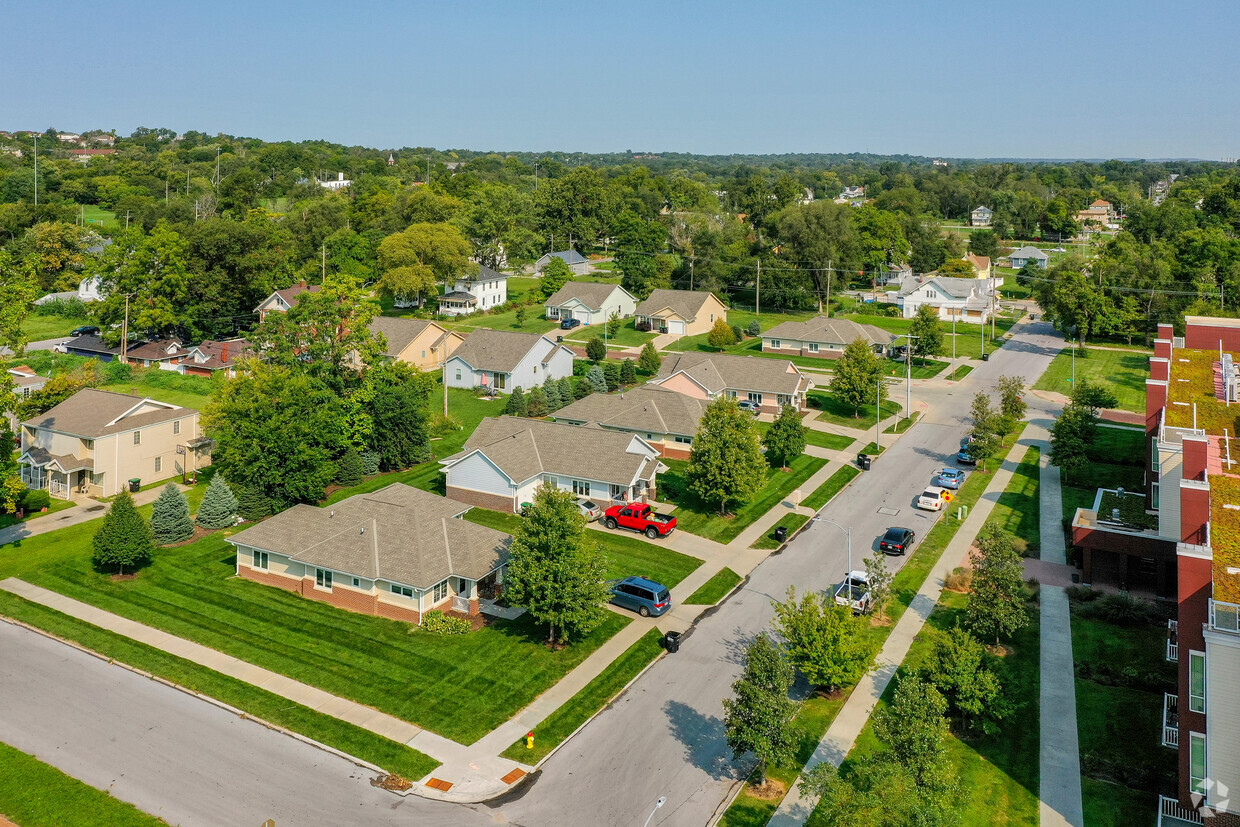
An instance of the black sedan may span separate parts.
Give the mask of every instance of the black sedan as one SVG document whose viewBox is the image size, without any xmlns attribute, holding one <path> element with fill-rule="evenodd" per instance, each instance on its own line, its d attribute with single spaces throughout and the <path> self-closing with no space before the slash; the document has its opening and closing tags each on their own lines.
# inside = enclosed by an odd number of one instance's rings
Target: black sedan
<svg viewBox="0 0 1240 827">
<path fill-rule="evenodd" d="M 915 540 L 915 532 L 911 529 L 900 527 L 891 527 L 880 540 L 879 547 L 882 552 L 896 554 L 904 556 L 913 545 Z"/>
<path fill-rule="evenodd" d="M 561 320 L 560 329 L 565 330 L 571 330 L 581 325 L 582 323 L 579 319 L 571 318 Z"/>
</svg>

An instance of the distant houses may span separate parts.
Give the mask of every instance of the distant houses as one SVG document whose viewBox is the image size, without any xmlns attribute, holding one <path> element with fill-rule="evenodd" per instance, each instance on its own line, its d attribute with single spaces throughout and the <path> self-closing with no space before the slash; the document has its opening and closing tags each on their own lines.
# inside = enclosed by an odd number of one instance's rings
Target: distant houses
<svg viewBox="0 0 1240 827">
<path fill-rule="evenodd" d="M 785 360 L 692 351 L 667 354 L 657 376 L 650 383 L 703 401 L 724 398 L 749 401 L 761 412 L 777 413 L 784 406 L 788 405 L 800 410 L 806 409 L 806 392 L 814 386 L 813 381 L 791 362 Z"/>
<path fill-rule="evenodd" d="M 432 321 L 379 316 L 371 321 L 369 328 L 372 332 L 382 334 L 387 342 L 383 355 L 386 359 L 410 364 L 422 370 L 437 370 L 455 352 L 466 337 L 455 331 L 450 331 Z"/>
<path fill-rule="evenodd" d="M 992 223 L 994 212 L 988 207 L 981 205 L 972 210 L 970 214 L 970 226 L 976 228 L 983 228 L 990 227 Z"/>
<path fill-rule="evenodd" d="M 927 305 L 936 309 L 941 319 L 980 324 L 988 320 L 996 305 L 993 279 L 963 278 L 934 275 L 908 279 L 899 289 L 888 293 L 888 301 L 902 307 L 902 317 L 908 319 L 915 317 L 921 306 Z"/>
<path fill-rule="evenodd" d="M 1025 246 L 1013 251 L 1008 256 L 1011 268 L 1020 269 L 1032 260 L 1039 268 L 1047 268 L 1049 260 L 1049 255 L 1036 247 L 1030 246 Z"/>
<path fill-rule="evenodd" d="M 258 314 L 260 322 L 271 312 L 288 312 L 301 294 L 319 292 L 322 288 L 318 285 L 308 285 L 304 279 L 299 283 L 287 288 L 276 290 L 254 308 L 254 312 Z"/>
<path fill-rule="evenodd" d="M 440 313 L 452 316 L 468 315 L 480 310 L 491 310 L 508 302 L 507 281 L 508 275 L 481 265 L 476 275 L 458 277 L 450 290 L 438 298 L 438 308 Z"/>
<path fill-rule="evenodd" d="M 589 272 L 589 261 L 573 248 L 567 250 L 554 252 L 543 255 L 536 261 L 534 269 L 536 274 L 541 274 L 545 268 L 554 257 L 563 260 L 575 275 L 582 275 Z"/>
<path fill-rule="evenodd" d="M 510 393 L 515 388 L 529 389 L 542 385 L 548 380 L 556 380 L 573 375 L 574 352 L 543 335 L 480 328 L 472 332 L 448 359 L 445 366 L 444 381 L 450 387 L 473 389 L 484 388 L 495 392 Z"/>
<path fill-rule="evenodd" d="M 636 299 L 621 286 L 607 283 L 584 282 L 570 281 L 545 301 L 545 315 L 548 320 L 562 320 L 575 319 L 587 325 L 605 322 L 614 314 L 618 318 L 628 318 L 634 314 L 637 304 Z"/>
<path fill-rule="evenodd" d="M 784 322 L 762 333 L 762 352 L 830 359 L 840 358 L 848 345 L 858 339 L 865 340 L 879 355 L 884 355 L 897 336 L 873 325 L 861 324 L 848 319 L 819 317 L 802 322 Z"/>
</svg>

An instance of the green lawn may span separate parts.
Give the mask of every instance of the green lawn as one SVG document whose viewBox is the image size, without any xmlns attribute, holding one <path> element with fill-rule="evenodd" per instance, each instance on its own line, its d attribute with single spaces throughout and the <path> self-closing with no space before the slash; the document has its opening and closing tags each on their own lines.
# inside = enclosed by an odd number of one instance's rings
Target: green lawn
<svg viewBox="0 0 1240 827">
<path fill-rule="evenodd" d="M 712 347 L 707 342 L 705 333 L 690 337 L 684 337 L 674 342 L 669 349 L 672 352 L 695 351 L 711 353 L 723 352 L 728 354 L 787 360 L 798 366 L 822 372 L 833 372 L 833 360 L 820 357 L 802 356 L 762 351 L 762 341 L 760 337 L 746 338 L 737 344 L 721 349 Z"/>
<path fill-rule="evenodd" d="M 1097 383 L 1110 389 L 1116 395 L 1119 409 L 1141 413 L 1145 411 L 1145 382 L 1149 378 L 1148 353 L 1091 348 L 1086 350 L 1084 356 L 1078 352 L 1075 359 L 1075 373 L 1077 378 Z M 1073 365 L 1072 348 L 1065 348 L 1054 359 L 1046 371 L 1034 385 L 1034 389 L 1051 391 L 1069 395 L 1072 387 Z"/>
<path fill-rule="evenodd" d="M 210 400 L 215 387 L 213 380 L 206 377 L 179 374 L 154 368 L 134 368 L 131 379 L 101 386 L 102 390 L 146 396 L 159 401 L 201 410 Z"/>
<path fill-rule="evenodd" d="M 955 343 L 955 356 L 980 359 L 983 335 L 986 340 L 986 352 L 990 353 L 1002 345 L 1004 334 L 1015 324 L 1016 319 L 996 319 L 995 326 L 996 339 L 992 339 L 990 334 L 991 326 L 987 324 L 984 331 L 975 324 L 958 322 L 956 326 Z M 871 324 L 898 335 L 909 333 L 912 319 L 856 314 L 849 314 L 848 318 L 859 323 Z M 953 342 L 952 324 L 950 320 L 942 323 L 943 343 L 937 355 L 943 357 L 951 357 L 953 353 Z"/>
<path fill-rule="evenodd" d="M 32 342 L 60 337 L 67 337 L 70 332 L 81 325 L 93 324 L 90 320 L 84 317 L 66 317 L 29 313 L 23 321 L 21 328 L 28 341 Z"/>
<path fill-rule="evenodd" d="M 723 543 L 730 542 L 752 523 L 784 499 L 827 462 L 825 459 L 803 455 L 794 460 L 788 472 L 773 468 L 767 470 L 767 482 L 752 500 L 742 505 L 731 504 L 734 514 L 720 516 L 717 509 L 704 504 L 688 490 L 686 481 L 687 461 L 664 459 L 670 470 L 660 477 L 661 494 L 679 506 L 674 512 L 677 519 L 677 528 Z"/>
<path fill-rule="evenodd" d="M 749 548 L 771 550 L 779 548 L 782 543 L 774 537 L 775 529 L 782 527 L 787 531 L 787 536 L 790 537 L 810 519 L 807 515 L 791 512 L 781 517 L 773 527 L 749 546 Z"/>
<path fill-rule="evenodd" d="M 86 224 L 107 227 L 114 227 L 118 225 L 115 213 L 107 210 L 97 205 L 81 205 L 81 214 Z"/>
<path fill-rule="evenodd" d="M 0 513 L 0 528 L 50 515 L 74 506 L 74 502 L 70 500 L 62 500 L 53 498 L 46 511 L 30 513 L 23 520 L 19 520 L 15 514 Z"/>
<path fill-rule="evenodd" d="M 557 330 L 560 322 L 543 319 L 544 309 L 541 305 L 525 306 L 526 319 L 523 325 L 517 323 L 517 308 L 497 313 L 476 313 L 464 316 L 443 318 L 437 322 L 446 328 L 466 332 L 480 328 L 540 334 L 547 334 Z"/>
<path fill-rule="evenodd" d="M 854 443 L 855 439 L 844 435 L 834 434 L 807 428 L 806 433 L 806 444 L 830 450 L 845 450 Z"/>
<path fill-rule="evenodd" d="M 699 588 L 683 602 L 687 605 L 714 605 L 741 582 L 742 578 L 729 568 L 724 567 Z"/>
<path fill-rule="evenodd" d="M 903 417 L 894 424 L 884 429 L 883 433 L 888 434 L 901 434 L 908 430 L 919 418 L 922 412 L 918 411 L 914 411 L 912 417 Z"/>
<path fill-rule="evenodd" d="M 1027 556 L 1035 556 L 1040 547 L 1039 468 L 1040 450 L 1036 447 L 1029 447 L 1013 475 L 1007 487 L 996 502 L 989 521 L 996 523 L 1005 530 L 1028 543 Z"/>
<path fill-rule="evenodd" d="M 1084 827 L 1155 827 L 1157 821 L 1158 793 L 1138 791 L 1120 785 L 1083 776 L 1081 780 Z"/>
<path fill-rule="evenodd" d="M 76 779 L 45 763 L 4 743 L 0 743 L 0 765 L 5 769 L 0 775 L 0 813 L 24 827 L 60 827 L 67 824 L 105 824 L 111 827 L 153 827 L 167 823 Z"/>
<path fill-rule="evenodd" d="M 624 320 L 614 337 L 607 337 L 606 342 L 608 348 L 632 346 L 639 346 L 653 339 L 657 334 L 653 332 L 641 332 L 636 330 L 632 320 Z M 603 338 L 603 325 L 581 326 L 565 336 L 565 340 L 583 345 L 595 337 Z"/>
<path fill-rule="evenodd" d="M 836 471 L 820 486 L 803 501 L 802 505 L 817 511 L 825 505 L 853 479 L 861 473 L 860 469 L 850 464 L 842 467 Z"/>
<path fill-rule="evenodd" d="M 656 629 L 651 629 L 609 665 L 590 683 L 533 729 L 535 735 L 533 748 L 527 748 L 524 736 L 502 753 L 502 757 L 530 765 L 536 764 L 615 698 L 635 677 L 662 653 L 662 634 Z"/>
<path fill-rule="evenodd" d="M 966 377 L 973 370 L 973 366 L 967 365 L 960 365 L 948 376 L 946 378 L 951 381 L 958 381 Z"/>
<path fill-rule="evenodd" d="M 841 402 L 836 396 L 827 392 L 811 391 L 807 396 L 811 407 L 821 410 L 817 419 L 842 427 L 864 430 L 873 426 L 875 418 L 875 406 L 871 404 L 863 405 L 856 413 L 853 407 Z M 883 401 L 880 418 L 885 419 L 898 413 L 902 406 L 891 398 Z"/>
</svg>

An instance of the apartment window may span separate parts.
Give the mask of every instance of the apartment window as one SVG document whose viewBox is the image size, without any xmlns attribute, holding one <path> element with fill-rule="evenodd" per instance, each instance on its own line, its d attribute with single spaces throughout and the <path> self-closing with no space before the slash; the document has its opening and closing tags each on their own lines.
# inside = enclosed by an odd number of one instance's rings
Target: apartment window
<svg viewBox="0 0 1240 827">
<path fill-rule="evenodd" d="M 1159 510 L 1160 506 L 1160 485 L 1157 481 L 1151 484 L 1151 510 Z"/>
<path fill-rule="evenodd" d="M 819 343 L 808 343 L 808 351 L 811 353 L 819 353 Z"/>
<path fill-rule="evenodd" d="M 162 457 L 158 456 L 154 458 L 154 472 L 158 473 L 162 471 Z"/>
<path fill-rule="evenodd" d="M 1190 792 L 1206 795 L 1207 791 L 1205 786 L 1206 770 L 1206 742 L 1204 734 L 1190 733 L 1189 738 L 1190 778 Z"/>
<path fill-rule="evenodd" d="M 1205 713 L 1205 693 L 1206 671 L 1205 653 L 1198 651 L 1189 651 L 1189 708 L 1192 712 Z"/>
<path fill-rule="evenodd" d="M 413 589 L 409 587 L 399 585 L 394 583 L 390 585 L 391 593 L 408 598 L 413 598 Z"/>
<path fill-rule="evenodd" d="M 181 424 L 180 420 L 177 420 L 172 423 L 172 431 L 174 435 L 179 435 L 181 432 Z"/>
<path fill-rule="evenodd" d="M 361 583 L 360 578 L 356 577 L 352 577 L 352 584 L 354 588 L 361 588 Z"/>
<path fill-rule="evenodd" d="M 589 497 L 591 494 L 591 487 L 589 481 L 577 480 L 573 480 L 572 484 L 574 495 Z"/>
<path fill-rule="evenodd" d="M 777 339 L 771 339 L 771 347 L 774 349 L 781 349 L 781 340 Z"/>
<path fill-rule="evenodd" d="M 256 569 L 267 570 L 269 567 L 269 555 L 266 551 L 252 550 L 252 567 Z"/>
<path fill-rule="evenodd" d="M 749 401 L 755 404 L 762 404 L 763 394 L 756 392 L 748 392 L 747 395 L 748 401 Z"/>
<path fill-rule="evenodd" d="M 1151 467 L 1153 471 L 1157 473 L 1160 468 L 1160 455 L 1157 442 L 1157 438 L 1151 438 L 1150 442 L 1151 448 Z"/>
<path fill-rule="evenodd" d="M 448 588 L 448 581 L 444 580 L 433 587 L 433 603 L 437 603 L 447 598 L 449 593 Z"/>
<path fill-rule="evenodd" d="M 685 444 L 692 444 L 692 438 L 690 437 L 678 435 L 674 437 L 674 441 L 678 443 Z"/>
<path fill-rule="evenodd" d="M 133 445 L 141 445 L 141 432 L 136 430 L 133 434 Z"/>
<path fill-rule="evenodd" d="M 316 569 L 316 586 L 328 590 L 332 589 L 333 574 L 330 570 Z"/>
</svg>

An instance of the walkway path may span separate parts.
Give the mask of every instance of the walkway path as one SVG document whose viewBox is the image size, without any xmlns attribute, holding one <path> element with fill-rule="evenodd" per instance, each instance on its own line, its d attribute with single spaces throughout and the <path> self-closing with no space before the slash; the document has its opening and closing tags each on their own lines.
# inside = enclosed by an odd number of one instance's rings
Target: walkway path
<svg viewBox="0 0 1240 827">
<path fill-rule="evenodd" d="M 0 529 L 0 545 L 5 545 L 30 537 L 75 525 L 102 517 L 107 509 L 107 503 L 85 497 L 77 504 L 64 510 L 25 521 Z M 162 484 L 134 494 L 133 499 L 138 506 L 154 502 L 164 490 Z M 190 487 L 178 485 L 179 490 L 188 491 Z"/>
<path fill-rule="evenodd" d="M 940 596 L 946 576 L 963 559 L 1031 443 L 1028 428 L 994 474 L 987 488 L 932 569 L 912 602 L 888 637 L 875 661 L 875 668 L 857 684 L 812 755 L 802 773 L 825 761 L 838 767 L 852 749 L 878 701 L 884 693 Z M 770 827 L 790 827 L 804 824 L 817 805 L 818 797 L 803 794 L 795 781 L 769 823 Z"/>
</svg>

